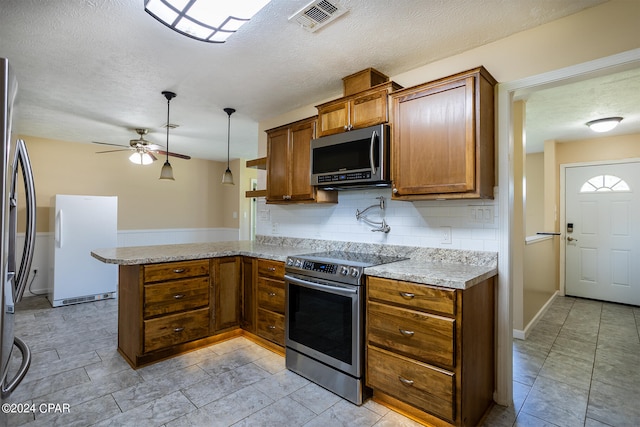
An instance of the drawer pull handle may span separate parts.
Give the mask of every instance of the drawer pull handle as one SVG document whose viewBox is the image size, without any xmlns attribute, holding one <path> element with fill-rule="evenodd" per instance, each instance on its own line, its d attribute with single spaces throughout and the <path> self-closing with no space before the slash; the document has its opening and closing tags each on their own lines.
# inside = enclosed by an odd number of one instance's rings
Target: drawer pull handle
<svg viewBox="0 0 640 427">
<path fill-rule="evenodd" d="M 173 272 L 179 274 L 184 272 L 186 270 L 183 268 L 177 268 L 179 269 L 174 269 Z"/>
<path fill-rule="evenodd" d="M 400 376 L 398 378 L 401 383 L 406 386 L 411 386 L 415 383 L 414 382 L 413 380 L 409 380 Z"/>
<path fill-rule="evenodd" d="M 414 298 L 415 296 L 415 294 L 401 291 L 400 294 L 403 298 L 410 299 Z"/>
<path fill-rule="evenodd" d="M 277 327 L 273 325 L 269 325 L 268 328 L 268 329 L 273 330 L 277 329 L 275 328 Z"/>
<path fill-rule="evenodd" d="M 185 295 L 183 294 L 177 294 L 173 296 L 175 300 L 176 299 L 181 299 L 185 297 Z"/>
<path fill-rule="evenodd" d="M 174 331 L 176 333 L 182 332 L 184 329 L 184 327 L 177 327 L 179 328 L 174 328 L 173 332 Z"/>
<path fill-rule="evenodd" d="M 274 292 L 268 292 L 268 294 L 271 298 L 272 297 L 276 296 L 276 293 Z"/>
<path fill-rule="evenodd" d="M 274 267 L 268 267 L 267 270 L 271 272 L 275 272 L 276 270 L 276 268 Z"/>
<path fill-rule="evenodd" d="M 408 337 L 412 337 L 414 335 L 414 331 L 406 330 L 399 328 L 400 333 L 404 336 Z"/>
</svg>

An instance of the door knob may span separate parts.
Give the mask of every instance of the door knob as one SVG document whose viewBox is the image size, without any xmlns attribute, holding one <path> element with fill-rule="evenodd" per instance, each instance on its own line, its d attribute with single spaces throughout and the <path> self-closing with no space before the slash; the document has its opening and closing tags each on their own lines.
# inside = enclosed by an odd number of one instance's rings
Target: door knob
<svg viewBox="0 0 640 427">
<path fill-rule="evenodd" d="M 567 241 L 572 242 L 572 241 L 576 241 L 576 242 L 579 240 L 571 237 L 567 237 Z"/>
</svg>

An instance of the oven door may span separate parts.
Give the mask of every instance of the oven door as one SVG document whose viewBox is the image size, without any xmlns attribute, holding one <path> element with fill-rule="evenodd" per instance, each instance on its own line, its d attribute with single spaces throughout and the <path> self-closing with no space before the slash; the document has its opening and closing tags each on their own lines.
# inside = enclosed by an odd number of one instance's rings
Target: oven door
<svg viewBox="0 0 640 427">
<path fill-rule="evenodd" d="M 361 353 L 363 334 L 362 300 L 361 295 L 362 287 L 342 284 L 287 273 L 285 277 L 286 287 L 286 313 L 285 342 L 287 347 L 355 377 L 362 377 L 362 357 Z"/>
</svg>

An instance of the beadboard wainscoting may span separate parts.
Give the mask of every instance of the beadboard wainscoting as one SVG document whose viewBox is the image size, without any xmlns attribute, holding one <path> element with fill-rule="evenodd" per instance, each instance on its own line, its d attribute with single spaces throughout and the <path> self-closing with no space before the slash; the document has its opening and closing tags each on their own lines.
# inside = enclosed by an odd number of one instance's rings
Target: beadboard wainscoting
<svg viewBox="0 0 640 427">
<path fill-rule="evenodd" d="M 117 246 L 122 247 L 173 244 L 230 241 L 237 241 L 239 237 L 239 229 L 231 228 L 199 228 L 195 229 L 160 229 L 138 230 L 118 230 Z M 52 267 L 51 252 L 53 235 L 52 231 L 42 233 L 36 233 L 36 243 L 27 290 L 24 296 L 41 295 L 46 294 L 48 290 L 49 277 Z M 16 240 L 18 252 L 17 258 L 19 262 L 24 244 L 24 233 L 18 233 Z"/>
<path fill-rule="evenodd" d="M 288 204 L 284 205 L 266 204 L 264 199 L 259 199 L 257 210 L 256 235 L 319 239 L 412 246 L 499 252 L 499 231 L 497 189 L 493 200 L 401 201 L 391 201 L 391 192 L 389 188 L 339 192 L 339 204 Z M 374 227 L 356 219 L 356 210 L 362 211 L 372 205 L 377 205 L 381 196 L 385 198 L 385 211 L 373 208 L 367 212 L 367 218 L 378 223 L 383 218 L 391 228 L 389 233 L 371 231 Z"/>
</svg>

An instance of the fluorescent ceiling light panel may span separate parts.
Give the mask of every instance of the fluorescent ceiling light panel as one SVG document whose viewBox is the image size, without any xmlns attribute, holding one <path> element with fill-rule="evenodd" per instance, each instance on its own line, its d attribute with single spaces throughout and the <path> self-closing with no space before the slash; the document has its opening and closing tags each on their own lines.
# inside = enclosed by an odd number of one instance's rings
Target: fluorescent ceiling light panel
<svg viewBox="0 0 640 427">
<path fill-rule="evenodd" d="M 270 0 L 230 0 L 226 1 L 214 0 L 145 0 L 145 11 L 165 25 L 186 36 L 210 43 L 222 43 L 267 4 Z"/>
</svg>

